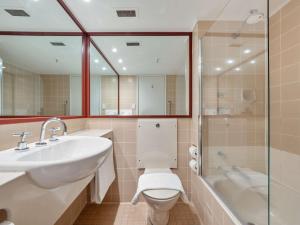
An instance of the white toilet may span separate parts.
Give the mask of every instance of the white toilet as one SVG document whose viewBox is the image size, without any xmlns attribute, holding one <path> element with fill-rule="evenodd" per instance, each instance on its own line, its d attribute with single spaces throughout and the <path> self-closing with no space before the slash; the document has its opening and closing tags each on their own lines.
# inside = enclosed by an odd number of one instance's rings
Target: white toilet
<svg viewBox="0 0 300 225">
<path fill-rule="evenodd" d="M 142 119 L 138 120 L 137 137 L 137 162 L 139 168 L 145 168 L 144 174 L 140 177 L 138 186 L 137 195 L 142 194 L 149 207 L 148 210 L 148 223 L 154 225 L 167 225 L 169 218 L 169 212 L 176 203 L 179 197 L 182 196 L 186 197 L 180 180 L 177 175 L 172 173 L 171 168 L 177 168 L 177 119 Z"/>
</svg>

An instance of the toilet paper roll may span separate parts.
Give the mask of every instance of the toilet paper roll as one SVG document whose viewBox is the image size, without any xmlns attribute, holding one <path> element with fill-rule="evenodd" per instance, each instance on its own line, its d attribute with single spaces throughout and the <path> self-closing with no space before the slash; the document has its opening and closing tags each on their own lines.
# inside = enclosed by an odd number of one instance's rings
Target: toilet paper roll
<svg viewBox="0 0 300 225">
<path fill-rule="evenodd" d="M 196 146 L 192 146 L 189 148 L 189 152 L 191 156 L 193 159 L 197 159 L 198 155 L 198 150 Z"/>
<path fill-rule="evenodd" d="M 189 163 L 189 165 L 193 172 L 194 171 L 196 173 L 197 173 L 198 165 L 197 161 L 193 159 L 193 161 L 192 159 Z"/>
<path fill-rule="evenodd" d="M 4 221 L 0 223 L 0 225 L 13 225 L 15 224 L 9 221 Z"/>
</svg>

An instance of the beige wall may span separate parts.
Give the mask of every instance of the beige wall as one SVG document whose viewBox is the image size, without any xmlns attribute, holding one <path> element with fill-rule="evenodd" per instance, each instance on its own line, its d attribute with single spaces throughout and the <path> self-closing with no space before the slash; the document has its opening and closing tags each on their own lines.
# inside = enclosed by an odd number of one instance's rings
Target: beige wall
<svg viewBox="0 0 300 225">
<path fill-rule="evenodd" d="M 136 76 L 121 76 L 119 77 L 120 81 L 119 80 L 120 84 L 120 108 L 121 110 L 124 109 L 126 110 L 131 109 L 133 110 L 133 115 L 136 115 L 137 113 L 137 106 L 138 108 L 137 102 L 138 88 L 137 90 L 138 84 L 138 77 Z M 135 105 L 135 108 L 132 106 Z"/>
<path fill-rule="evenodd" d="M 54 75 L 50 74 L 52 75 L 41 75 L 42 90 L 43 94 L 42 93 L 43 98 L 42 115 L 69 115 L 70 99 L 70 76 L 68 75 Z"/>
<path fill-rule="evenodd" d="M 299 224 L 300 218 L 298 207 L 300 199 L 300 179 L 299 175 L 300 167 L 300 102 L 299 98 L 300 94 L 300 0 L 293 0 L 270 18 L 270 61 L 271 111 L 271 127 L 270 131 L 271 139 L 271 152 L 270 157 L 271 165 L 271 205 L 272 211 L 276 211 L 279 217 L 288 225 Z"/>
<path fill-rule="evenodd" d="M 104 110 L 106 109 L 115 110 L 117 110 L 118 106 L 117 107 L 118 101 L 118 83 L 117 79 L 119 79 L 115 76 L 101 76 L 101 102 L 102 106 L 101 105 L 102 110 L 101 114 L 104 115 L 106 115 L 105 114 Z M 105 109 L 103 107 L 104 105 L 105 107 Z"/>
<path fill-rule="evenodd" d="M 40 100 L 39 96 L 40 96 L 39 90 L 40 76 L 31 72 L 21 69 L 13 65 L 9 64 L 5 64 L 6 67 L 3 71 L 3 115 L 35 115 L 39 113 Z"/>
</svg>

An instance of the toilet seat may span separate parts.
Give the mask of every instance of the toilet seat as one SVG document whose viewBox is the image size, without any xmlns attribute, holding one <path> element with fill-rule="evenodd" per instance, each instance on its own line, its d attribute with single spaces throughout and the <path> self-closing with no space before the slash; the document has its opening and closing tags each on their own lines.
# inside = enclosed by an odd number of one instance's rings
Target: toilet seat
<svg viewBox="0 0 300 225">
<path fill-rule="evenodd" d="M 143 194 L 153 199 L 160 200 L 164 200 L 171 199 L 177 197 L 180 193 L 181 192 L 177 190 L 165 189 L 158 189 L 156 190 L 151 190 L 143 191 Z M 168 173 L 173 174 L 170 168 L 146 168 L 144 173 L 147 174 L 152 173 L 150 174 L 157 173 Z"/>
<path fill-rule="evenodd" d="M 143 191 L 143 194 L 150 198 L 160 200 L 164 200 L 171 199 L 178 196 L 180 192 L 177 190 L 167 190 L 161 189 L 163 190 L 151 190 Z"/>
</svg>

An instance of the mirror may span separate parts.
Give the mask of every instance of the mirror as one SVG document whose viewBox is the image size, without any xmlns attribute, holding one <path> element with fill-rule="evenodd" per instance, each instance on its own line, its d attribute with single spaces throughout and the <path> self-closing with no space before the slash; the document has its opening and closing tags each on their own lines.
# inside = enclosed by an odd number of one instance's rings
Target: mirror
<svg viewBox="0 0 300 225">
<path fill-rule="evenodd" d="M 7 116 L 62 115 L 66 116 L 69 115 L 76 116 L 82 114 L 81 97 L 82 93 L 81 76 L 82 71 L 81 66 L 82 36 L 0 36 L 0 62 L 1 66 L 0 73 L 0 94 L 1 98 L 0 111 L 1 116 Z"/>
<path fill-rule="evenodd" d="M 109 64 L 105 60 L 98 49 L 91 42 L 90 49 L 90 108 L 90 114 L 93 116 L 109 116 L 118 115 L 118 77 Z"/>
<path fill-rule="evenodd" d="M 119 115 L 123 116 L 140 115 L 189 115 L 189 85 L 190 73 L 189 62 L 190 58 L 189 49 L 189 36 L 96 36 L 92 38 L 119 74 L 119 108 Z"/>
</svg>

